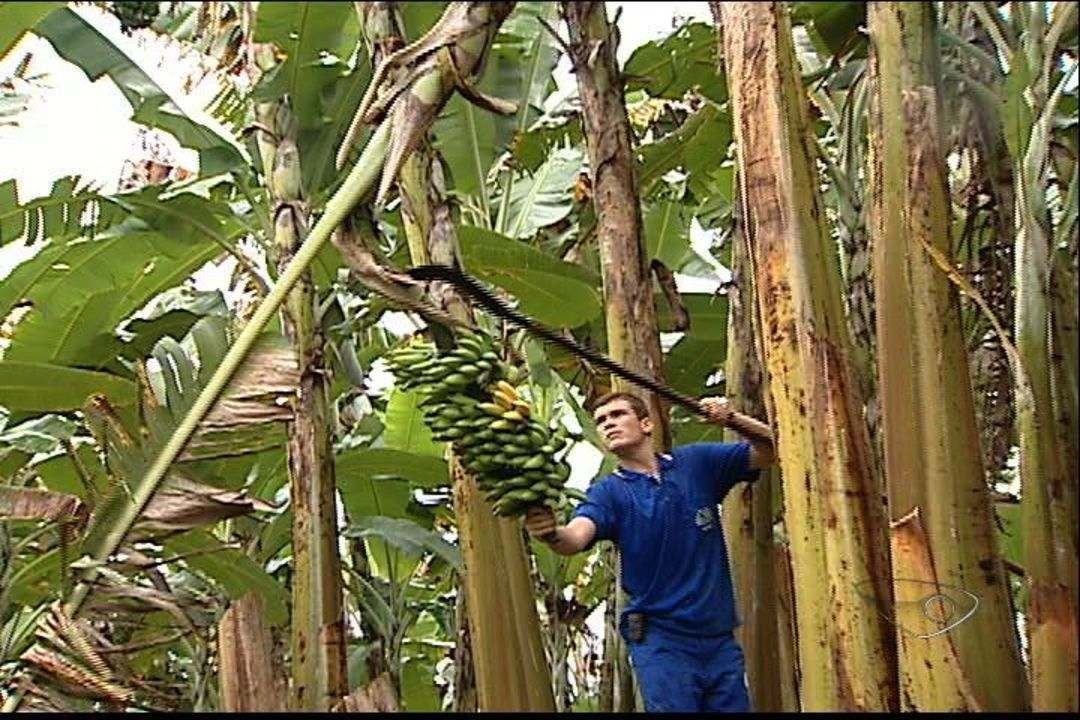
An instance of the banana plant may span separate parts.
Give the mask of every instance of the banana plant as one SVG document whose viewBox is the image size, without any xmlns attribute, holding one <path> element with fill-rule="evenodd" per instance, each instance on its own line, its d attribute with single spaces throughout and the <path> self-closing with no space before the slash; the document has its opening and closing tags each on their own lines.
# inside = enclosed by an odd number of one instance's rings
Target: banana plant
<svg viewBox="0 0 1080 720">
<path fill-rule="evenodd" d="M 152 458 L 197 396 L 228 344 L 226 320 L 212 317 L 199 322 L 189 334 L 196 356 L 168 337 L 159 342 L 151 356 L 159 371 L 139 370 L 141 428 L 134 432 L 105 396 L 96 393 L 82 410 L 96 452 L 82 453 L 73 445 L 74 435 L 58 440 L 78 476 L 78 494 L 0 485 L 0 511 L 7 547 L 0 615 L 12 626 L 10 669 L 21 669 L 25 680 L 15 687 L 29 693 L 35 705 L 63 708 L 70 697 L 89 697 L 124 706 L 173 706 L 183 700 L 174 689 L 164 693 L 145 682 L 145 672 L 117 659 L 115 647 L 129 647 L 135 659 L 139 650 L 180 644 L 198 677 L 190 703 L 206 708 L 206 648 L 202 630 L 225 596 L 235 597 L 254 590 L 260 594 L 278 624 L 284 620 L 286 608 L 279 585 L 247 557 L 219 543 L 202 528 L 255 512 L 264 513 L 275 509 L 246 490 L 214 486 L 192 460 L 241 451 L 246 427 L 265 434 L 269 425 L 287 419 L 274 401 L 296 383 L 293 357 L 272 343 L 260 342 L 243 374 L 235 378 L 188 446 L 188 463 L 176 466 L 110 556 L 95 554 L 113 533 L 116 519 L 126 513 Z M 76 576 L 84 577 L 88 569 L 95 570 L 94 591 L 87 599 L 92 617 L 108 618 L 108 607 L 126 611 L 149 606 L 180 621 L 161 625 L 159 630 L 134 634 L 110 620 L 109 638 L 94 633 L 70 611 Z M 181 561 L 214 584 L 184 582 L 184 573 L 171 573 L 168 581 L 158 568 Z M 52 483 L 58 482 L 57 470 L 44 459 L 31 470 Z M 28 643 L 27 612 L 38 618 L 35 643 Z M 42 580 L 58 576 L 57 595 L 42 591 Z M 145 551 L 147 541 L 161 544 L 161 551 Z M 18 529 L 35 520 L 40 526 L 27 532 Z M 9 612 L 13 600 L 22 608 Z M 55 530 L 56 541 L 45 542 Z"/>
<path fill-rule="evenodd" d="M 1014 367 L 1023 520 L 1025 529 L 1025 568 L 1030 597 L 1027 631 L 1031 658 L 1032 706 L 1034 710 L 1076 710 L 1080 696 L 1070 677 L 1080 664 L 1080 651 L 1072 621 L 1078 606 L 1076 485 L 1069 473 L 1077 464 L 1062 451 L 1061 438 L 1076 435 L 1075 426 L 1057 433 L 1052 389 L 1071 368 L 1056 367 L 1050 352 L 1061 342 L 1049 333 L 1056 321 L 1047 319 L 1070 313 L 1072 308 L 1056 303 L 1050 282 L 1051 268 L 1059 256 L 1054 247 L 1055 230 L 1048 204 L 1047 179 L 1059 172 L 1049 156 L 1057 109 L 1076 71 L 1076 65 L 1063 69 L 1058 62 L 1067 43 L 1075 43 L 1076 7 L 1062 5 L 1049 13 L 1044 3 L 1020 4 L 1007 20 L 996 6 L 974 2 L 971 8 L 992 40 L 1005 77 L 1003 122 L 1016 184 L 1015 224 L 1016 302 L 1015 330 L 1018 359 Z M 1066 425 L 1077 418 L 1065 416 Z"/>
<path fill-rule="evenodd" d="M 205 417 L 266 326 L 328 238 L 350 211 L 372 190 L 382 175 L 382 197 L 412 149 L 413 138 L 422 137 L 438 110 L 457 88 L 470 95 L 469 79 L 481 68 L 496 29 L 512 8 L 512 2 L 473 6 L 462 2 L 450 5 L 434 32 L 428 33 L 426 40 L 398 58 L 395 66 L 386 68 L 387 84 L 371 84 L 372 107 L 363 107 L 384 118 L 369 139 L 363 153 L 325 207 L 324 211 L 279 277 L 277 283 L 255 311 L 158 453 L 151 458 L 140 483 L 131 489 L 130 499 L 111 517 L 113 523 L 88 550 L 90 561 L 63 607 L 66 614 L 74 618 L 85 601 L 102 562 L 115 553 L 201 421 Z M 4 705 L 9 709 L 17 707 L 22 694 L 14 693 Z M 431 108 L 422 118 L 412 113 L 418 108 Z"/>
</svg>

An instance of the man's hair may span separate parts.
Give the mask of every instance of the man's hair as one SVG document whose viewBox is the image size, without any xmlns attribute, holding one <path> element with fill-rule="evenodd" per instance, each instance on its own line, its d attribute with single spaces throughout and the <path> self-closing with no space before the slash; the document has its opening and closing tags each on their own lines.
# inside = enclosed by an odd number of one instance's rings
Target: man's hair
<svg viewBox="0 0 1080 720">
<path fill-rule="evenodd" d="M 649 417 L 649 411 L 647 406 L 643 400 L 637 395 L 627 392 L 613 392 L 603 395 L 591 403 L 590 412 L 593 413 L 602 406 L 617 400 L 623 400 L 627 401 L 639 419 L 644 419 Z"/>
</svg>

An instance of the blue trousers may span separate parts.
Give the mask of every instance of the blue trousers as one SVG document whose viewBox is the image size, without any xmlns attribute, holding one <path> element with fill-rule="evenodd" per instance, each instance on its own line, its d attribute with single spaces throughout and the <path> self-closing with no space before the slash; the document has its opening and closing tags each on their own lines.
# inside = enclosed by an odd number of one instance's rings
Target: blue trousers
<svg viewBox="0 0 1080 720">
<path fill-rule="evenodd" d="M 719 636 L 686 636 L 663 631 L 654 627 L 648 627 L 643 641 L 628 643 L 631 660 L 647 712 L 750 712 L 750 706 L 744 672 L 744 656 L 733 634 L 729 632 Z"/>
</svg>

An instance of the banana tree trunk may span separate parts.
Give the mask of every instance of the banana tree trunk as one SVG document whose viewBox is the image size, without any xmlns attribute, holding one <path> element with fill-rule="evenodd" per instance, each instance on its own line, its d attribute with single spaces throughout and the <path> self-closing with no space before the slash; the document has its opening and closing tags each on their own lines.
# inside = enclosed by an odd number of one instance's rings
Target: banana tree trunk
<svg viewBox="0 0 1080 720">
<path fill-rule="evenodd" d="M 841 303 L 838 262 L 825 226 L 805 96 L 795 62 L 789 17 L 782 4 L 738 2 L 721 6 L 724 52 L 737 143 L 742 213 L 755 276 L 769 384 L 770 418 L 776 423 L 787 529 L 790 536 L 798 630 L 801 707 L 805 710 L 891 710 L 897 707 L 893 638 L 889 621 L 891 601 L 885 507 L 871 469 L 870 450 L 858 391 L 850 368 L 848 336 Z"/>
<path fill-rule="evenodd" d="M 752 708 L 757 712 L 795 711 L 798 707 L 784 707 L 781 679 L 794 681 L 793 666 L 780 664 L 780 608 L 777 578 L 775 574 L 773 528 L 774 494 L 779 474 L 775 468 L 765 469 L 757 482 L 744 484 L 731 492 L 722 506 L 722 515 L 732 568 L 739 612 L 743 624 L 735 631 L 744 652 Z M 747 259 L 740 221 L 736 218 L 732 251 L 732 280 L 728 294 L 728 353 L 725 368 L 726 394 L 734 411 L 758 418 L 766 417 L 764 398 L 767 392 L 766 381 L 756 349 L 754 326 L 755 309 L 751 267 Z M 741 439 L 729 430 L 728 441 Z"/>
<path fill-rule="evenodd" d="M 455 609 L 455 622 L 454 687 L 453 711 L 460 713 L 472 713 L 478 711 L 476 677 L 472 654 L 472 643 L 467 608 L 467 592 L 463 585 L 459 585 Z"/>
<path fill-rule="evenodd" d="M 938 118 L 940 77 L 935 10 L 930 3 L 876 2 L 868 9 L 871 42 L 870 187 L 879 344 L 878 362 L 883 402 L 886 476 L 893 522 L 892 556 L 897 608 L 897 643 L 902 709 L 921 711 L 1027 710 L 1027 690 L 1011 608 L 1008 578 L 996 548 L 990 491 L 985 481 L 957 290 L 923 247 L 928 243 L 947 255 L 951 252 L 951 223 L 943 138 Z M 956 604 L 955 613 L 911 611 L 939 592 Z M 972 605 L 971 594 L 978 598 L 978 613 L 960 623 Z"/>
<path fill-rule="evenodd" d="M 1022 496 L 1021 522 L 1024 529 L 1025 567 L 1029 590 L 1029 610 L 1027 618 L 1032 685 L 1032 706 L 1035 711 L 1075 711 L 1080 703 L 1076 680 L 1080 667 L 1077 631 L 1077 594 L 1078 584 L 1076 478 L 1065 475 L 1069 464 L 1077 461 L 1064 459 L 1067 448 L 1060 445 L 1052 404 L 1053 391 L 1049 320 L 1052 304 L 1049 294 L 1051 251 L 1049 221 L 1036 196 L 1044 191 L 1033 168 L 1045 168 L 1046 158 L 1030 157 L 1032 150 L 1017 169 L 1016 302 L 1016 346 L 1023 370 L 1016 390 Z"/>
<path fill-rule="evenodd" d="M 555 707 L 550 674 L 545 657 L 525 546 L 517 520 L 497 517 L 471 477 L 452 454 L 449 458 L 454 489 L 454 506 L 464 564 L 459 590 L 467 616 L 461 617 L 459 637 L 468 637 L 468 645 L 460 659 L 463 664 L 471 657 L 472 669 L 459 666 L 458 680 L 474 679 L 475 688 L 458 686 L 461 710 L 471 704 L 480 711 L 553 711 Z M 426 141 L 403 166 L 399 184 L 407 239 L 413 264 L 433 263 L 454 265 L 459 255 L 450 204 L 442 184 L 441 159 Z M 458 319 L 472 322 L 469 306 L 452 288 L 441 288 L 431 300 Z M 371 12 L 396 12 L 391 3 L 377 3 Z M 382 28 L 397 28 L 397 23 L 379 22 Z"/>
<path fill-rule="evenodd" d="M 1080 393 L 1077 388 L 1080 377 L 1080 329 L 1078 325 L 1080 318 L 1078 278 L 1075 249 L 1076 240 L 1075 235 L 1071 240 L 1073 247 L 1059 247 L 1055 250 L 1050 279 L 1052 295 L 1050 353 L 1052 364 L 1052 399 L 1055 410 L 1056 426 L 1064 464 L 1063 477 L 1075 479 L 1080 474 L 1078 444 L 1080 440 Z M 1072 544 L 1077 545 L 1077 524 L 1071 525 L 1073 533 Z"/>
<path fill-rule="evenodd" d="M 226 712 L 285 712 L 286 682 L 273 669 L 273 642 L 270 630 L 265 618 L 261 596 L 252 592 L 232 602 L 218 624 L 219 710 Z"/>
<path fill-rule="evenodd" d="M 459 611 L 459 641 L 464 641 L 455 658 L 458 682 L 455 706 L 460 709 L 503 710 L 552 710 L 554 706 L 523 542 L 517 522 L 496 517 L 471 478 L 451 454 L 450 463 L 455 512 L 464 564 Z M 412 263 L 453 263 L 457 253 L 453 221 L 441 180 L 441 164 L 427 142 L 427 128 L 400 128 L 401 137 L 409 137 L 407 154 L 392 155 L 402 163 L 398 183 Z M 440 54 L 434 68 L 436 76 L 448 81 L 460 75 L 475 76 L 499 25 L 513 6 L 512 2 L 470 6 L 458 3 L 450 5 L 439 24 L 450 22 L 443 31 L 455 34 L 454 55 Z M 400 44 L 399 23 L 393 3 L 375 3 L 359 6 L 367 38 L 375 57 Z M 467 304 L 451 290 L 438 290 L 428 299 L 466 323 L 472 319 Z M 405 115 L 401 119 L 412 123 L 416 116 Z M 454 24 L 467 24 L 467 33 Z M 419 97 L 421 110 L 428 99 Z M 390 188 L 384 178 L 383 193 Z"/>
<path fill-rule="evenodd" d="M 329 393 L 323 350 L 323 339 L 314 316 L 317 299 L 311 272 L 305 271 L 287 296 L 281 314 L 283 329 L 294 347 L 300 364 L 300 385 L 294 403 L 294 419 L 287 424 L 287 455 L 293 523 L 292 535 L 293 563 L 291 630 L 292 682 L 291 707 L 296 710 L 329 711 L 347 692 L 343 599 L 344 589 L 337 537 L 336 490 L 328 411 Z M 282 273 L 297 252 L 307 224 L 306 207 L 300 197 L 300 161 L 290 109 L 285 100 L 258 108 L 265 121 L 274 120 L 275 138 L 260 130 L 263 163 L 274 204 L 275 251 L 278 270 Z"/>
<path fill-rule="evenodd" d="M 789 544 L 774 544 L 773 563 L 777 589 L 778 663 L 777 667 L 782 669 L 778 679 L 782 708 L 784 712 L 797 712 L 801 711 L 799 685 L 801 676 L 798 653 L 798 636 L 794 603 L 794 591 Z"/>
<path fill-rule="evenodd" d="M 454 455 L 450 459 L 454 490 L 454 504 L 464 565 L 461 581 L 464 592 L 475 684 L 477 710 L 485 711 L 555 711 L 550 671 L 545 657 L 533 586 L 529 573 L 528 558 L 519 523 L 515 520 L 497 517 L 477 487 L 475 479 L 464 470 Z M 456 242 L 449 206 L 437 185 L 428 187 L 431 197 L 439 199 L 430 213 L 433 221 L 427 236 L 430 262 L 452 264 L 457 255 Z M 469 319 L 467 305 L 456 293 L 448 289 L 436 301 L 445 309 L 460 319 Z"/>
<path fill-rule="evenodd" d="M 562 8 L 569 31 L 569 46 L 581 98 L 584 129 L 591 171 L 605 303 L 608 353 L 615 361 L 644 374 L 663 380 L 663 364 L 647 258 L 643 249 L 641 212 L 635 175 L 632 137 L 623 97 L 624 92 L 616 58 L 617 32 L 607 21 L 604 2 L 564 2 Z M 628 692 L 632 682 L 625 644 L 617 632 L 605 636 L 605 662 L 614 659 L 613 711 L 630 712 L 636 705 L 634 693 Z M 670 448 L 671 437 L 666 405 L 656 394 L 645 397 L 655 429 L 654 442 L 658 451 Z M 616 621 L 625 604 L 619 571 L 614 586 Z M 615 380 L 614 389 L 622 389 L 625 384 Z"/>
<path fill-rule="evenodd" d="M 623 84 L 616 61 L 616 31 L 608 23 L 603 2 L 567 2 L 562 5 L 569 31 L 570 45 L 582 104 L 584 128 L 592 177 L 605 300 L 608 354 L 618 362 L 634 370 L 659 379 L 663 379 L 663 364 L 647 258 L 643 249 L 641 213 L 634 168 L 631 131 L 623 99 Z M 658 396 L 651 394 L 646 398 L 655 427 L 654 440 L 658 450 L 669 448 L 671 440 L 666 405 Z"/>
</svg>

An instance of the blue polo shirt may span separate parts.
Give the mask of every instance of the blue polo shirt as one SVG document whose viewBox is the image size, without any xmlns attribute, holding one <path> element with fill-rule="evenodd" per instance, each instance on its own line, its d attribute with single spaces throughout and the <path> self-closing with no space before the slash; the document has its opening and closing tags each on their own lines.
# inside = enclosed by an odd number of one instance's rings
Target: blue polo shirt
<svg viewBox="0 0 1080 720">
<path fill-rule="evenodd" d="M 688 635 L 719 635 L 732 630 L 742 622 L 737 616 L 725 542 L 717 506 L 737 482 L 757 480 L 758 471 L 749 469 L 750 443 L 697 443 L 685 445 L 659 457 L 660 480 L 622 467 L 592 484 L 586 494 L 588 499 L 577 506 L 573 517 L 587 517 L 597 525 L 595 540 L 610 540 L 620 546 L 623 586 L 629 597 L 625 612 L 645 612 L 648 625 Z"/>
</svg>

